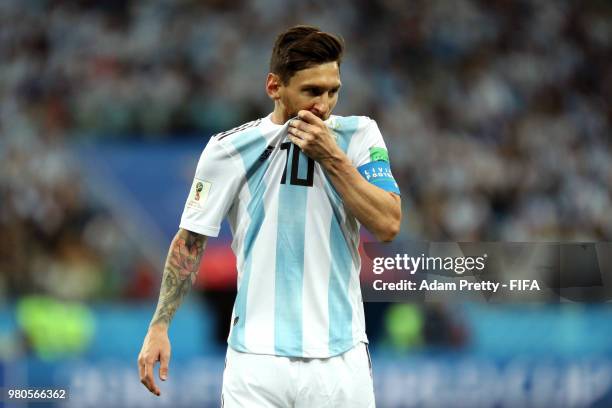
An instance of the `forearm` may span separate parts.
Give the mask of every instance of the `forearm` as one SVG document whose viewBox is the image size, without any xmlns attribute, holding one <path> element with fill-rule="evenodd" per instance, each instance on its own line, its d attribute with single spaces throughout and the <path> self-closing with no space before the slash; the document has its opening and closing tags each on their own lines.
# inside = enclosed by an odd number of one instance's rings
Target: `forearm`
<svg viewBox="0 0 612 408">
<path fill-rule="evenodd" d="M 399 196 L 376 187 L 363 178 L 343 153 L 339 152 L 332 158 L 325 160 L 321 163 L 335 188 L 342 198 L 345 206 L 359 221 L 363 225 L 381 241 L 387 242 L 392 240 L 399 231 L 401 219 L 401 206 Z"/>
<path fill-rule="evenodd" d="M 196 279 L 202 257 L 207 240 L 206 236 L 201 235 L 182 229 L 181 228 L 174 238 L 170 246 L 164 269 L 157 308 L 149 326 L 160 325 L 167 328 L 184 298 L 191 288 Z"/>
<path fill-rule="evenodd" d="M 377 187 L 371 184 L 362 177 L 343 151 L 338 146 L 327 127 L 321 119 L 308 110 L 300 110 L 298 114 L 299 118 L 290 121 L 288 129 L 290 141 L 297 145 L 305 154 L 322 165 L 335 188 L 342 198 L 345 206 L 351 214 L 357 218 L 361 223 L 381 241 L 391 241 L 398 233 L 401 220 L 401 202 L 400 197 Z"/>
</svg>

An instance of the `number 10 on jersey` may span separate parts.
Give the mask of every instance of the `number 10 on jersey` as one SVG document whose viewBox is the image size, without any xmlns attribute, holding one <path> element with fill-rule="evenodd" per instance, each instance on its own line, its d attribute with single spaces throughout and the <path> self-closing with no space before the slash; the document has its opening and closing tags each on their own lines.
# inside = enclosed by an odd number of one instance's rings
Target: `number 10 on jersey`
<svg viewBox="0 0 612 408">
<path fill-rule="evenodd" d="M 290 142 L 285 142 L 280 145 L 280 150 L 287 150 L 287 159 L 280 183 L 285 185 L 286 179 L 287 167 L 289 163 L 290 150 L 292 151 L 290 184 L 311 187 L 313 186 L 314 170 L 314 160 L 306 156 L 307 158 L 307 174 L 305 179 L 299 177 L 298 175 L 300 155 L 301 156 L 299 148 Z"/>
</svg>

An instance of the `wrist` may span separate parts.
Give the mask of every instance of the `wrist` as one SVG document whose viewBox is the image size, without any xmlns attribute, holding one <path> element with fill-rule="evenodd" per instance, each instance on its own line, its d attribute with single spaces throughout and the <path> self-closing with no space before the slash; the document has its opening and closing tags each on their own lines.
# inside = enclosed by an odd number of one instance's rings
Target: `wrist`
<svg viewBox="0 0 612 408">
<path fill-rule="evenodd" d="M 343 151 L 338 148 L 327 157 L 323 159 L 320 163 L 325 170 L 329 172 L 338 172 L 343 168 L 348 165 L 350 166 L 350 162 L 348 158 Z"/>
<path fill-rule="evenodd" d="M 158 322 L 154 322 L 149 325 L 149 329 L 147 330 L 154 332 L 167 332 L 168 330 L 168 322 L 159 321 Z"/>
</svg>

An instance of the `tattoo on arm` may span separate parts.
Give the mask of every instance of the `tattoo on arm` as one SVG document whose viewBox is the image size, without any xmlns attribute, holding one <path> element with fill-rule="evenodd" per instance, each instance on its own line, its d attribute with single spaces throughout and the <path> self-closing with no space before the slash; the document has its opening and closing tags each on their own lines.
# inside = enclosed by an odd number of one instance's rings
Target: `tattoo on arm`
<svg viewBox="0 0 612 408">
<path fill-rule="evenodd" d="M 189 291 L 196 279 L 201 259 L 203 254 L 207 239 L 205 236 L 181 229 L 174 238 L 171 244 L 165 265 L 162 280 L 157 308 L 150 325 L 154 325 L 160 323 L 169 324 L 178 308 Z"/>
</svg>

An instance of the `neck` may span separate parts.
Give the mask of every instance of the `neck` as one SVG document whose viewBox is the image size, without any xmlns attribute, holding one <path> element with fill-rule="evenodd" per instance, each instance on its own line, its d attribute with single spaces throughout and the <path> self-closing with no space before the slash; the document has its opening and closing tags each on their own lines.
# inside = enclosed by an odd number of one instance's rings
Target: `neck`
<svg viewBox="0 0 612 408">
<path fill-rule="evenodd" d="M 275 124 L 281 125 L 285 123 L 288 119 L 286 110 L 281 107 L 279 103 L 276 100 L 274 110 L 271 117 L 271 121 Z"/>
</svg>

